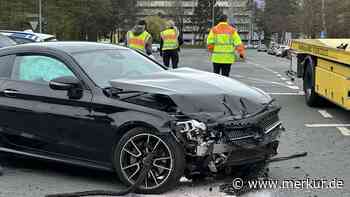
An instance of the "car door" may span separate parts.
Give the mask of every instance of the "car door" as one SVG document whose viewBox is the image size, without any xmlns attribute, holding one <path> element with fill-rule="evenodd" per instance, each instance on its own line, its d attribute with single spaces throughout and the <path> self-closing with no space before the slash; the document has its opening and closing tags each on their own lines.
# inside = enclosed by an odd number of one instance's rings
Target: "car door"
<svg viewBox="0 0 350 197">
<path fill-rule="evenodd" d="M 44 54 L 25 54 L 16 56 L 10 78 L 4 81 L 0 89 L 0 115 L 2 118 L 2 125 L 8 144 L 17 148 L 25 148 L 38 151 L 77 157 L 85 157 L 89 155 L 88 150 L 84 149 L 77 143 L 81 133 L 79 131 L 84 130 L 90 121 L 90 103 L 92 98 L 91 91 L 84 88 L 81 98 L 69 98 L 67 91 L 60 91 L 54 90 L 49 87 L 49 81 L 55 78 L 65 76 L 73 76 L 78 78 L 74 70 L 63 61 L 53 56 Z"/>
<path fill-rule="evenodd" d="M 0 88 L 4 82 L 10 78 L 13 64 L 15 57 L 15 55 L 2 55 L 4 56 L 0 56 Z M 0 118 L 1 116 L 0 123 L 0 147 L 3 146 L 3 135 L 6 131 L 6 129 L 8 125 L 8 119 L 5 112 L 7 108 L 6 107 L 2 102 L 2 98 L 1 100 L 3 94 L 4 93 L 0 92 Z"/>
</svg>

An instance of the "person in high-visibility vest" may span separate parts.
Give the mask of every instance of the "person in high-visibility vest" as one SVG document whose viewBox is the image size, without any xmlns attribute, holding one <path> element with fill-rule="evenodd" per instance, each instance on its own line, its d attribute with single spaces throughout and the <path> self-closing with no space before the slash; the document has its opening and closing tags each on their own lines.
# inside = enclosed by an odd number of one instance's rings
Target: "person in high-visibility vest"
<svg viewBox="0 0 350 197">
<path fill-rule="evenodd" d="M 183 42 L 183 41 L 179 34 L 178 30 L 175 25 L 176 24 L 172 21 L 168 21 L 166 29 L 160 33 L 161 40 L 160 47 L 160 54 L 163 58 L 164 66 L 169 67 L 171 61 L 173 69 L 178 68 L 179 59 L 179 55 L 178 53 Z"/>
<path fill-rule="evenodd" d="M 214 73 L 220 74 L 224 76 L 229 76 L 232 64 L 234 63 L 236 58 L 235 51 L 239 53 L 240 58 L 245 59 L 245 48 L 237 31 L 237 30 L 228 23 L 228 19 L 226 15 L 220 16 L 219 24 L 212 28 L 208 36 L 207 41 L 207 46 L 209 51 L 211 55 L 211 60 L 213 63 L 213 69 Z"/>
<path fill-rule="evenodd" d="M 152 55 L 152 38 L 151 34 L 147 32 L 146 27 L 147 26 L 146 21 L 142 20 L 136 24 L 132 30 L 128 31 L 126 37 L 127 37 L 126 42 L 126 46 L 133 49 L 138 50 L 148 55 Z"/>
</svg>

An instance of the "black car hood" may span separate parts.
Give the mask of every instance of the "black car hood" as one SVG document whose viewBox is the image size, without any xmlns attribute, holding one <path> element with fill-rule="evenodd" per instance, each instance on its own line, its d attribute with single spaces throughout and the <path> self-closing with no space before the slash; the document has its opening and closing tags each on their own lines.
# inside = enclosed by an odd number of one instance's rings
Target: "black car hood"
<svg viewBox="0 0 350 197">
<path fill-rule="evenodd" d="M 211 73 L 189 68 L 181 68 L 179 69 L 169 70 L 140 76 L 120 79 L 110 81 L 111 86 L 118 89 L 143 92 L 152 94 L 165 95 L 171 98 L 171 99 L 183 113 L 188 114 L 208 114 L 240 116 L 246 114 L 254 113 L 262 109 L 267 104 L 271 102 L 271 97 L 266 94 L 262 91 L 258 89 L 250 87 L 236 80 Z"/>
</svg>

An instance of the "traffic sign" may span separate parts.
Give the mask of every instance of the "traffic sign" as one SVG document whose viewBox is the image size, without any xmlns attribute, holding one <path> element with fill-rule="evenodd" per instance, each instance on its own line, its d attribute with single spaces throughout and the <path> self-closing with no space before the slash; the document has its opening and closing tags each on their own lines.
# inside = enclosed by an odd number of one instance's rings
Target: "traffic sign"
<svg viewBox="0 0 350 197">
<path fill-rule="evenodd" d="M 36 29 L 38 25 L 38 21 L 31 21 L 29 22 L 33 30 L 37 30 Z"/>
</svg>

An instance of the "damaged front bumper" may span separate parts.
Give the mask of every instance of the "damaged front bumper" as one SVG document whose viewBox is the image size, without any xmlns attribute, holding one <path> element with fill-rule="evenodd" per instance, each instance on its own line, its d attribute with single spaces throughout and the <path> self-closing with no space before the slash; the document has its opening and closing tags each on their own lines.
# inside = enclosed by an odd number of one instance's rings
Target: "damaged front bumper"
<svg viewBox="0 0 350 197">
<path fill-rule="evenodd" d="M 229 118 L 221 119 L 214 123 L 205 125 L 197 121 L 191 120 L 191 122 L 187 121 L 177 123 L 178 127 L 176 137 L 183 143 L 187 157 L 185 158 L 190 162 L 198 163 L 203 167 L 207 167 L 210 171 L 216 173 L 221 167 L 244 165 L 249 163 L 253 163 L 266 160 L 276 155 L 279 143 L 278 139 L 282 130 L 284 130 L 282 123 L 278 118 L 279 107 L 272 107 L 263 112 L 248 118 L 237 120 L 233 120 Z"/>
</svg>

